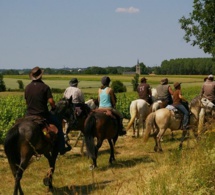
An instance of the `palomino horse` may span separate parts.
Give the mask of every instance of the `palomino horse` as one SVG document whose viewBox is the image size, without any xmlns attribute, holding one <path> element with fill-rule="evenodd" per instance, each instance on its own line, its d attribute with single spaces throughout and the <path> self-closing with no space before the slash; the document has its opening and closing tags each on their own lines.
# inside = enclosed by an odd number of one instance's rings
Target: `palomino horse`
<svg viewBox="0 0 215 195">
<path fill-rule="evenodd" d="M 117 121 L 115 117 L 110 113 L 106 113 L 103 111 L 99 111 L 99 108 L 98 110 L 92 111 L 90 115 L 86 118 L 85 125 L 84 134 L 88 155 L 92 158 L 93 162 L 93 164 L 91 168 L 93 168 L 97 167 L 97 161 L 98 151 L 100 147 L 101 147 L 104 140 L 107 139 L 110 146 L 110 156 L 109 161 L 110 165 L 115 159 L 114 152 L 114 146 L 118 138 L 118 130 L 119 126 Z M 97 143 L 95 146 L 94 140 L 95 136 L 97 139 Z"/>
<path fill-rule="evenodd" d="M 146 129 L 144 135 L 144 141 L 145 143 L 148 139 L 150 134 L 154 137 L 155 143 L 154 151 L 162 151 L 161 143 L 160 140 L 167 128 L 171 129 L 172 130 L 177 130 L 181 129 L 182 117 L 177 117 L 174 112 L 166 108 L 162 108 L 158 110 L 149 114 L 146 120 Z M 190 113 L 191 111 L 190 120 L 190 127 L 191 127 L 193 131 L 196 138 L 198 134 L 196 128 L 199 122 L 203 116 L 200 115 L 202 109 L 209 107 L 211 108 L 215 105 L 207 99 L 205 98 L 196 97 L 191 101 L 190 106 Z M 179 147 L 181 148 L 185 137 L 188 130 L 184 130 L 182 136 L 181 141 Z"/>
<path fill-rule="evenodd" d="M 141 99 L 136 99 L 138 100 L 133 100 L 130 105 L 130 114 L 131 118 L 128 124 L 126 129 L 129 130 L 132 125 L 133 127 L 133 136 L 135 136 L 135 129 L 137 129 L 137 137 L 139 137 L 140 132 L 140 128 L 144 129 L 144 123 L 146 118 L 151 111 L 152 113 L 153 105 L 155 104 L 152 104 L 152 108 L 145 100 Z M 152 102 L 155 102 L 157 98 L 157 90 L 154 88 L 152 88 Z"/>
<path fill-rule="evenodd" d="M 15 179 L 14 195 L 18 195 L 18 193 L 22 195 L 24 194 L 21 185 L 21 179 L 25 170 L 29 164 L 30 159 L 34 155 L 38 157 L 42 154 L 47 158 L 49 163 L 50 169 L 47 175 L 44 179 L 44 184 L 48 186 L 50 191 L 53 189 L 52 182 L 52 176 L 54 172 L 55 168 L 56 159 L 58 154 L 56 135 L 57 132 L 53 133 L 47 131 L 47 123 L 41 118 L 31 116 L 33 117 L 27 117 L 17 120 L 16 124 L 8 131 L 6 137 L 4 145 L 4 149 L 14 177 Z M 67 119 L 71 118 L 71 114 L 75 112 L 74 111 L 72 106 L 69 100 L 61 99 L 56 105 L 56 109 L 57 110 L 53 111 L 60 121 L 64 118 Z"/>
</svg>

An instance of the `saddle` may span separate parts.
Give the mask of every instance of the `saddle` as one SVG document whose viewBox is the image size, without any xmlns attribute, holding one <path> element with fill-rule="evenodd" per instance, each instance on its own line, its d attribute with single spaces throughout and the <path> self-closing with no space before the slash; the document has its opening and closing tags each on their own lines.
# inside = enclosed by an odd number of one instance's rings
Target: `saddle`
<svg viewBox="0 0 215 195">
<path fill-rule="evenodd" d="M 75 107 L 75 112 L 77 116 L 85 115 L 86 116 L 90 113 L 91 109 L 89 108 L 87 104 L 77 104 Z"/>
<path fill-rule="evenodd" d="M 19 119 L 16 121 L 16 124 L 21 122 L 25 120 L 34 122 L 41 126 L 42 132 L 44 136 L 44 137 L 48 142 L 52 143 L 56 140 L 58 131 L 57 127 L 53 124 L 49 124 L 47 120 L 45 118 L 38 116 L 26 116 L 26 117 Z"/>
<path fill-rule="evenodd" d="M 171 105 L 167 105 L 166 108 L 170 110 L 172 115 L 175 119 L 182 120 L 183 118 L 183 113 L 173 106 Z"/>
<path fill-rule="evenodd" d="M 116 115 L 115 115 L 111 109 L 100 108 L 93 111 L 94 112 L 98 112 L 103 113 L 110 117 L 114 119 L 117 119 Z"/>
</svg>

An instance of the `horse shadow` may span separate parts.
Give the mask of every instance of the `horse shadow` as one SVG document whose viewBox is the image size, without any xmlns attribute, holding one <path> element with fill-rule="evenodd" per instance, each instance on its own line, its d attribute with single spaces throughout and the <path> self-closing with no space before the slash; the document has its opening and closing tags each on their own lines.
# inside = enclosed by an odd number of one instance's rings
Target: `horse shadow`
<svg viewBox="0 0 215 195">
<path fill-rule="evenodd" d="M 58 188 L 57 187 L 53 187 L 53 190 L 50 192 L 54 195 L 63 195 L 65 194 L 70 195 L 83 194 L 85 195 L 94 193 L 92 192 L 98 189 L 97 188 L 100 190 L 104 189 L 111 181 L 104 181 L 102 182 L 93 183 L 86 185 L 76 185 L 66 186 Z"/>
<path fill-rule="evenodd" d="M 117 160 L 112 163 L 113 164 L 109 164 L 106 166 L 96 168 L 99 169 L 101 171 L 105 171 L 109 169 L 110 168 L 117 168 L 115 169 L 124 168 L 129 168 L 137 165 L 143 163 L 151 163 L 156 162 L 149 156 L 151 155 L 145 155 L 143 156 L 138 158 L 134 158 L 125 160 Z"/>
</svg>

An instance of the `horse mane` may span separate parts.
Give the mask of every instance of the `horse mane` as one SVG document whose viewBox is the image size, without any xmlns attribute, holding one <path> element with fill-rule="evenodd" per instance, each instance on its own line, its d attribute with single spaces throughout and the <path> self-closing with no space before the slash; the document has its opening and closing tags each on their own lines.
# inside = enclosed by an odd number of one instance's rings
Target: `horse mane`
<svg viewBox="0 0 215 195">
<path fill-rule="evenodd" d="M 200 96 L 199 94 L 198 96 L 197 96 L 193 99 L 192 99 L 190 103 L 190 107 L 192 107 L 196 105 L 198 102 L 199 104 Z"/>
</svg>

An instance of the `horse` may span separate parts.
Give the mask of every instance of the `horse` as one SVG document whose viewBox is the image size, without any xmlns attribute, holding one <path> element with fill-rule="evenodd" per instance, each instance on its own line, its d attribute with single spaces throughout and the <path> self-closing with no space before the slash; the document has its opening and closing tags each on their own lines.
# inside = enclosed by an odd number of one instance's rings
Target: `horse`
<svg viewBox="0 0 215 195">
<path fill-rule="evenodd" d="M 58 154 L 57 143 L 57 129 L 54 134 L 53 132 L 49 132 L 47 127 L 48 125 L 43 118 L 35 116 L 29 116 L 17 120 L 15 124 L 7 133 L 6 138 L 4 144 L 4 149 L 11 169 L 15 180 L 14 193 L 12 194 L 16 195 L 20 194 L 23 195 L 24 193 L 21 186 L 21 180 L 24 172 L 26 168 L 27 168 L 32 157 L 34 155 L 39 158 L 42 153 L 48 159 L 50 169 L 43 181 L 50 191 L 53 190 L 52 180 L 52 176 L 54 172 L 55 168 L 56 159 Z M 71 118 L 71 114 L 74 113 L 73 107 L 71 105 L 71 100 L 61 99 L 56 105 L 56 109 L 52 112 L 57 116 L 59 120 Z"/>
<path fill-rule="evenodd" d="M 103 111 L 99 109 L 98 109 L 91 112 L 85 121 L 84 128 L 84 135 L 88 154 L 91 158 L 93 162 L 92 166 L 91 164 L 91 169 L 93 169 L 97 167 L 97 161 L 98 151 L 100 147 L 101 147 L 104 140 L 107 139 L 110 147 L 110 155 L 109 162 L 111 165 L 114 160 L 115 162 L 114 147 L 114 146 L 118 138 L 118 130 L 119 126 L 117 121 L 115 117 L 111 113 L 111 111 L 106 110 L 106 112 Z M 95 138 L 97 138 L 97 142 L 95 146 L 94 139 Z"/>
<path fill-rule="evenodd" d="M 96 107 L 97 109 L 99 105 L 98 98 L 92 98 L 90 99 L 86 101 L 85 100 L 85 104 L 87 104 L 90 108 L 92 110 L 96 109 Z"/>
<path fill-rule="evenodd" d="M 144 136 L 144 143 L 146 143 L 148 139 L 150 134 L 154 137 L 155 142 L 154 151 L 157 152 L 157 151 L 161 152 L 163 151 L 161 145 L 161 139 L 165 132 L 167 128 L 171 129 L 172 131 L 181 129 L 182 120 L 183 118 L 183 114 L 181 117 L 177 115 L 171 110 L 167 108 L 162 108 L 158 110 L 149 114 L 146 120 L 146 128 L 143 138 Z M 190 128 L 192 128 L 194 135 L 197 139 L 198 133 L 195 127 L 197 127 L 204 116 L 204 115 L 201 114 L 203 109 L 204 110 L 207 108 L 214 108 L 215 105 L 207 99 L 203 97 L 204 98 L 202 98 L 198 96 L 193 99 L 190 104 Z M 181 141 L 179 145 L 180 150 L 188 130 L 183 130 Z"/>
<path fill-rule="evenodd" d="M 137 137 L 139 137 L 140 132 L 140 128 L 144 129 L 144 123 L 146 118 L 150 112 L 152 112 L 153 107 L 154 103 L 156 100 L 158 96 L 157 91 L 155 88 L 152 88 L 152 101 L 153 103 L 151 107 L 145 100 L 141 99 L 133 100 L 130 105 L 130 114 L 131 118 L 128 124 L 126 130 L 128 131 L 132 125 L 133 127 L 133 137 L 135 137 L 135 129 L 137 129 Z"/>
<path fill-rule="evenodd" d="M 76 140 L 76 143 L 73 145 L 76 146 L 78 141 L 83 134 L 84 128 L 84 122 L 90 112 L 95 109 L 98 108 L 99 102 L 98 104 L 98 99 L 90 98 L 92 99 L 87 100 L 83 106 L 82 105 L 84 112 L 80 114 L 77 113 L 79 112 L 75 112 L 75 121 L 63 121 L 64 132 L 67 139 L 69 139 L 68 136 L 69 132 L 73 130 L 74 131 L 80 131 Z M 83 154 L 84 142 L 84 140 L 83 139 L 81 150 L 81 154 Z"/>
</svg>

